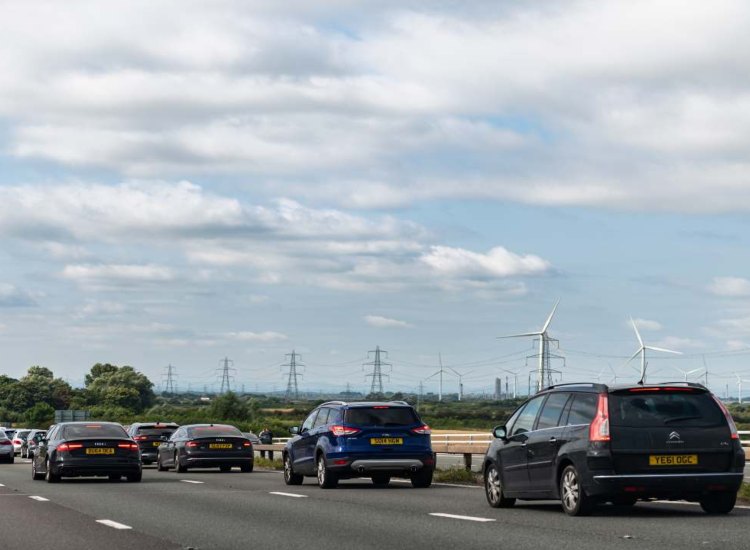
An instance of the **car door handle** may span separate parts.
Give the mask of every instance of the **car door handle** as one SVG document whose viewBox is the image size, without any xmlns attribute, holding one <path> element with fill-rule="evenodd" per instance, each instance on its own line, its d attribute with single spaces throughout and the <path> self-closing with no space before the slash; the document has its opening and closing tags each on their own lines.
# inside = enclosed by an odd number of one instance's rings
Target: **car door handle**
<svg viewBox="0 0 750 550">
<path fill-rule="evenodd" d="M 551 443 L 555 443 L 557 442 L 557 438 L 555 437 L 550 437 L 549 442 Z"/>
<path fill-rule="evenodd" d="M 519 445 L 523 448 L 527 447 L 527 443 L 525 442 L 523 442 Z"/>
</svg>

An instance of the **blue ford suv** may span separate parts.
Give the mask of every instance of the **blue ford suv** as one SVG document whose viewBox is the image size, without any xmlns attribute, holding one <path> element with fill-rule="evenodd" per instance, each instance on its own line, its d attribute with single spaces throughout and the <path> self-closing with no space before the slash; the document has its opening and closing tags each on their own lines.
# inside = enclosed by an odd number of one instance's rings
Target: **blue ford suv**
<svg viewBox="0 0 750 550">
<path fill-rule="evenodd" d="M 339 401 L 331 401 L 321 405 L 313 411 L 300 426 L 289 428 L 293 435 L 283 451 L 284 479 L 287 485 L 301 485 L 305 476 L 316 477 L 321 488 L 335 488 L 340 479 L 368 476 L 376 486 L 387 486 L 392 476 L 409 476 L 414 487 L 424 488 L 431 485 L 435 463 L 431 445 L 430 428 L 422 422 L 414 408 L 403 401 L 381 402 L 361 402 L 347 403 Z"/>
</svg>

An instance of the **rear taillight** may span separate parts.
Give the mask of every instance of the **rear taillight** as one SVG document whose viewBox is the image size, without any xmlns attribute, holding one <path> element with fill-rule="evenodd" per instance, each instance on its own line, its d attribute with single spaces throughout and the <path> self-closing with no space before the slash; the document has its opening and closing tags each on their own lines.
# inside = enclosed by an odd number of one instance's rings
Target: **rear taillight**
<svg viewBox="0 0 750 550">
<path fill-rule="evenodd" d="M 431 434 L 431 430 L 429 426 L 427 425 L 423 425 L 419 427 L 412 429 L 412 433 L 422 435 L 429 435 Z"/>
<path fill-rule="evenodd" d="M 603 442 L 610 441 L 610 435 L 608 409 L 608 396 L 605 394 L 599 394 L 596 414 L 590 425 L 589 441 L 594 442 Z"/>
<path fill-rule="evenodd" d="M 185 444 L 188 447 L 194 448 L 199 446 L 200 445 L 199 443 L 194 441 L 191 441 Z"/>
<path fill-rule="evenodd" d="M 248 442 L 243 442 L 242 446 L 245 447 L 250 447 L 252 445 L 251 442 L 247 441 Z"/>
<path fill-rule="evenodd" d="M 726 419 L 730 429 L 731 439 L 739 440 L 737 428 L 731 414 L 726 407 L 723 402 L 714 395 L 712 395 L 713 398 L 718 405 L 721 409 Z"/>
<path fill-rule="evenodd" d="M 142 441 L 147 439 L 147 436 L 139 435 L 140 436 L 135 436 L 133 439 L 137 441 Z"/>
<path fill-rule="evenodd" d="M 339 425 L 335 425 L 330 428 L 332 433 L 336 436 L 349 436 L 358 434 L 361 430 L 360 429 L 344 426 Z"/>
<path fill-rule="evenodd" d="M 14 445 L 20 445 L 22 444 L 22 440 L 18 439 L 14 439 L 13 442 Z"/>
<path fill-rule="evenodd" d="M 12 445 L 12 442 L 9 440 L 3 440 L 1 441 L 0 442 L 0 446 L 7 446 Z"/>
<path fill-rule="evenodd" d="M 77 443 L 61 443 L 57 448 L 57 450 L 61 452 L 65 452 L 79 449 L 83 448 L 83 444 Z"/>
<path fill-rule="evenodd" d="M 133 451 L 138 451 L 139 449 L 138 445 L 135 443 L 119 443 L 117 448 Z"/>
</svg>

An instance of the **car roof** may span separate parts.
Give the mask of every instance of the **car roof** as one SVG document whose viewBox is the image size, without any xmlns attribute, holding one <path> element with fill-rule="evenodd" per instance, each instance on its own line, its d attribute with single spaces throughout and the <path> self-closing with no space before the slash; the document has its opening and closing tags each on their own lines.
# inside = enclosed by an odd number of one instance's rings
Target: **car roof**
<svg viewBox="0 0 750 550">
<path fill-rule="evenodd" d="M 175 427 L 179 427 L 178 423 L 172 422 L 165 422 L 158 421 L 154 422 L 137 422 L 130 425 L 131 428 L 135 427 L 150 426 L 156 426 Z"/>
<path fill-rule="evenodd" d="M 394 407 L 413 408 L 412 406 L 404 401 L 362 401 L 354 402 L 334 401 L 331 401 L 320 404 L 319 407 L 326 406 L 337 406 L 351 408 L 363 407 L 361 408 L 381 406 Z"/>
<path fill-rule="evenodd" d="M 580 392 L 601 393 L 605 392 L 610 393 L 633 389 L 646 388 L 669 388 L 673 387 L 682 388 L 689 388 L 699 391 L 709 391 L 706 387 L 698 383 L 679 381 L 674 382 L 664 382 L 649 384 L 650 383 L 643 384 L 635 383 L 610 385 L 598 383 L 586 382 L 577 382 L 560 384 L 549 386 L 537 394 L 552 392 L 573 391 Z"/>
</svg>

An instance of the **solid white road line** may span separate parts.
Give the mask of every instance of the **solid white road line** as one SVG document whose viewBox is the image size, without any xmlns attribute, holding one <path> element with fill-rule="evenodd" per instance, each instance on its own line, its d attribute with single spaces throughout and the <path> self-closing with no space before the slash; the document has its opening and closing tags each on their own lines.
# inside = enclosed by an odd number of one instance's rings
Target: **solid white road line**
<svg viewBox="0 0 750 550">
<path fill-rule="evenodd" d="M 181 479 L 183 480 L 179 480 L 182 482 L 194 484 L 202 484 L 206 483 L 202 481 L 191 480 Z"/>
<path fill-rule="evenodd" d="M 132 529 L 132 527 L 107 519 L 102 519 L 104 520 L 96 520 L 96 522 L 113 528 L 121 530 Z"/>
<path fill-rule="evenodd" d="M 296 498 L 307 498 L 308 495 L 290 493 L 282 492 L 269 492 L 269 494 L 291 497 Z"/>
<path fill-rule="evenodd" d="M 5 487 L 5 485 L 4 484 L 0 484 L 0 487 Z"/>
<path fill-rule="evenodd" d="M 50 500 L 49 499 L 39 496 L 29 496 L 29 498 L 34 500 L 42 502 L 46 502 Z"/>
<path fill-rule="evenodd" d="M 443 513 L 430 513 L 429 515 L 433 516 L 440 517 L 470 521 L 479 522 L 495 522 L 496 520 L 494 519 L 477 517 L 458 515 Z"/>
</svg>

